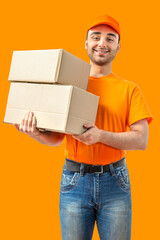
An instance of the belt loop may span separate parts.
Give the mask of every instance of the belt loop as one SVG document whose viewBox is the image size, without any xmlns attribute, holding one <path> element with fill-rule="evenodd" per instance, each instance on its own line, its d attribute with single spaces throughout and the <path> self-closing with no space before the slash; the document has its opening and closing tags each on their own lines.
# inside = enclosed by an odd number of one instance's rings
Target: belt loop
<svg viewBox="0 0 160 240">
<path fill-rule="evenodd" d="M 84 176 L 84 163 L 81 163 L 80 168 L 80 176 Z"/>
<path fill-rule="evenodd" d="M 112 176 L 115 176 L 115 171 L 112 163 L 109 164 L 110 171 Z"/>
</svg>

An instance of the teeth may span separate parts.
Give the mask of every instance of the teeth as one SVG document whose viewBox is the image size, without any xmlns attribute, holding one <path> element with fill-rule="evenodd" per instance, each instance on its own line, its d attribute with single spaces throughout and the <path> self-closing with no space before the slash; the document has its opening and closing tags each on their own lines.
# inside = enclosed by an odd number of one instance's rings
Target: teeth
<svg viewBox="0 0 160 240">
<path fill-rule="evenodd" d="M 109 51 L 107 51 L 95 50 L 96 52 L 105 53 Z"/>
</svg>

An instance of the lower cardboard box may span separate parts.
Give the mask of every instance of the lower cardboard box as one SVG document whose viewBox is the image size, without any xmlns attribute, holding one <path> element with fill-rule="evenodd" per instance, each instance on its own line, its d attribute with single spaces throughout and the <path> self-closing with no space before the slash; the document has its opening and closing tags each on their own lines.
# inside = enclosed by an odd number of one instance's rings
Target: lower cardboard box
<svg viewBox="0 0 160 240">
<path fill-rule="evenodd" d="M 82 126 L 87 123 L 95 123 L 97 113 L 99 98 L 100 97 L 95 95 L 77 87 L 68 85 L 52 84 L 28 83 L 24 83 L 12 82 L 10 88 L 4 122 L 13 124 L 15 123 L 19 124 L 24 117 L 27 112 L 30 111 L 34 112 L 34 115 L 37 119 L 37 128 L 43 129 L 51 131 L 61 132 L 69 134 L 82 134 L 86 129 Z"/>
</svg>

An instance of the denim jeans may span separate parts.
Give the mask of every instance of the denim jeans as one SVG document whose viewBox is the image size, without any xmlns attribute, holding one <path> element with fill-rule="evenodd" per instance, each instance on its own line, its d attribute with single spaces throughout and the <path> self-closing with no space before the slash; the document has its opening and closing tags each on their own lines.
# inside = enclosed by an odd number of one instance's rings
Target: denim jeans
<svg viewBox="0 0 160 240">
<path fill-rule="evenodd" d="M 96 222 L 99 235 L 101 240 L 130 240 L 131 236 L 131 220 L 132 216 L 131 201 L 131 188 L 128 170 L 126 163 L 122 166 L 115 168 L 110 163 L 110 171 L 103 173 L 83 173 L 83 164 L 80 173 L 66 170 L 66 165 L 64 164 L 61 181 L 60 192 L 60 218 L 61 224 L 62 240 L 91 240 L 92 238 L 95 222 Z"/>
</svg>

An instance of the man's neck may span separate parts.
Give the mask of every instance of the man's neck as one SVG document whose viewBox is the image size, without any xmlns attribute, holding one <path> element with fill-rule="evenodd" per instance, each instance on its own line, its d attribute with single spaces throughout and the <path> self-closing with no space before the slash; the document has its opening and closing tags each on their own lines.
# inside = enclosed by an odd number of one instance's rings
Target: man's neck
<svg viewBox="0 0 160 240">
<path fill-rule="evenodd" d="M 100 66 L 92 62 L 90 62 L 91 66 L 90 76 L 95 77 L 101 77 L 106 76 L 112 73 L 112 63 L 106 64 L 108 65 Z"/>
</svg>

